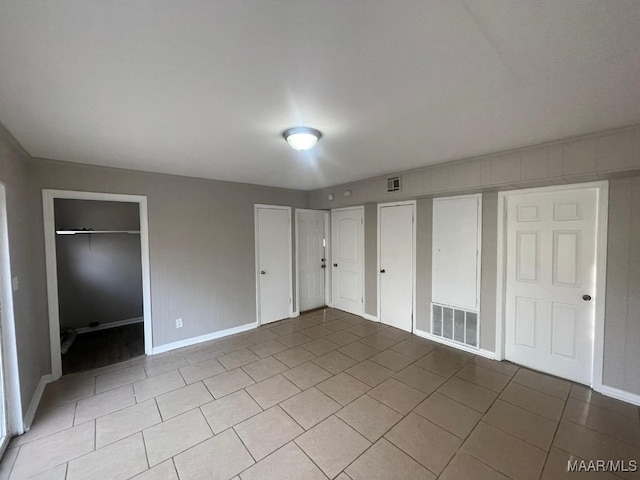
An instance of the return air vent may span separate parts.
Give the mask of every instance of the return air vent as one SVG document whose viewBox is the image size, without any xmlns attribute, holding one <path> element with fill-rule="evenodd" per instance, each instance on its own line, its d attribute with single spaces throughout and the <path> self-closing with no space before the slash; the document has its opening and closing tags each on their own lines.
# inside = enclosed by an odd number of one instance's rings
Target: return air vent
<svg viewBox="0 0 640 480">
<path fill-rule="evenodd" d="M 401 190 L 401 186 L 400 177 L 396 176 L 397 177 L 393 177 L 387 178 L 387 192 L 398 192 Z"/>
<path fill-rule="evenodd" d="M 478 313 L 432 303 L 432 334 L 458 343 L 473 347 L 478 348 Z"/>
</svg>

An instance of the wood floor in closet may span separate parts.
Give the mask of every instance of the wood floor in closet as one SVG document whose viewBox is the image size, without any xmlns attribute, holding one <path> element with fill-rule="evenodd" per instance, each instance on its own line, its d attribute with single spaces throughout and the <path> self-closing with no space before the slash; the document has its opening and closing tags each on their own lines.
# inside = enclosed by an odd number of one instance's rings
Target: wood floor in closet
<svg viewBox="0 0 640 480">
<path fill-rule="evenodd" d="M 80 334 L 67 353 L 62 358 L 63 375 L 90 370 L 122 362 L 144 354 L 144 323 L 136 323 L 129 325 Z"/>
</svg>

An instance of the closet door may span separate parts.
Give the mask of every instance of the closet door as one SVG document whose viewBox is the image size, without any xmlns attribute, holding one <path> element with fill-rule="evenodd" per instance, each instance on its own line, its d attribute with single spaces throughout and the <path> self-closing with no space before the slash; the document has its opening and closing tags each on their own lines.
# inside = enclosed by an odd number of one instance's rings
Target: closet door
<svg viewBox="0 0 640 480">
<path fill-rule="evenodd" d="M 378 206 L 379 270 L 379 319 L 383 323 L 410 332 L 413 326 L 414 249 L 414 216 L 415 202 L 400 204 L 382 204 Z"/>
<path fill-rule="evenodd" d="M 445 339 L 475 347 L 478 347 L 480 300 L 481 195 L 469 195 L 434 199 L 433 206 L 432 293 L 432 334 Z"/>
<path fill-rule="evenodd" d="M 291 226 L 290 221 L 291 211 L 290 207 L 266 206 L 256 207 L 257 245 L 256 273 L 258 290 L 258 319 L 260 325 L 290 317 L 291 295 Z"/>
</svg>

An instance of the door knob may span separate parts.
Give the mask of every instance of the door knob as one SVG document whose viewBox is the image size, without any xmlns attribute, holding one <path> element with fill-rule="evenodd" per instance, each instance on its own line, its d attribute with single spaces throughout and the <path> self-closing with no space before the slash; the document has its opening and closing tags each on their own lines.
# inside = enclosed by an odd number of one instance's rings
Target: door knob
<svg viewBox="0 0 640 480">
<path fill-rule="evenodd" d="M 593 298 L 590 295 L 586 294 L 582 296 L 582 299 L 585 301 L 589 301 Z"/>
<path fill-rule="evenodd" d="M 326 268 L 326 266 L 327 265 L 323 264 L 321 266 L 322 269 Z"/>
<path fill-rule="evenodd" d="M 336 263 L 333 264 L 334 267 L 338 267 L 338 264 Z"/>
<path fill-rule="evenodd" d="M 385 269 L 381 269 L 380 272 L 380 273 L 384 273 L 387 271 Z"/>
<path fill-rule="evenodd" d="M 263 275 L 267 274 L 266 273 L 263 269 L 260 273 Z"/>
</svg>

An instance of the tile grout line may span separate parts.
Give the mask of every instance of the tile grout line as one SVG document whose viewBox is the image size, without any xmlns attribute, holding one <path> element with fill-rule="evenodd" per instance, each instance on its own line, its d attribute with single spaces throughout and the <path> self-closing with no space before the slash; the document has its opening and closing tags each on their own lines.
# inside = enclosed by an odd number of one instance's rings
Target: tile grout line
<svg viewBox="0 0 640 480">
<path fill-rule="evenodd" d="M 334 413 L 309 429 L 309 431 L 320 423 L 326 420 L 332 416 L 335 416 L 337 420 L 345 424 L 349 428 L 351 429 L 371 444 L 351 462 L 341 469 L 338 473 L 334 478 L 338 476 L 341 472 L 345 472 L 346 469 L 359 458 L 375 444 L 372 442 L 359 432 L 356 429 L 340 418 L 336 416 L 337 411 Z M 296 444 L 305 455 L 315 464 L 315 462 L 299 444 L 295 442 Z M 302 436 L 304 433 L 294 439 L 294 441 Z M 323 469 L 318 466 L 323 473 L 325 473 Z M 329 476 L 325 474 L 327 477 Z"/>
<path fill-rule="evenodd" d="M 230 429 L 233 430 L 234 435 L 239 439 L 246 451 L 247 451 L 254 462 L 251 466 L 255 465 L 259 462 L 255 457 L 251 451 L 249 449 L 242 438 L 235 429 L 235 427 L 241 423 L 243 422 L 240 422 L 240 423 L 233 426 L 228 429 L 224 430 L 226 431 Z M 221 434 L 223 433 L 225 432 L 221 432 Z M 246 467 L 249 468 L 251 467 Z"/>
<path fill-rule="evenodd" d="M 147 463 L 147 470 L 150 470 L 151 468 L 148 456 L 148 450 L 146 444 L 146 440 L 143 431 L 138 432 L 141 434 L 144 450 L 145 454 L 145 458 Z"/>
<path fill-rule="evenodd" d="M 291 440 L 285 444 L 286 445 L 291 442 L 293 442 L 308 431 L 310 430 L 323 421 L 332 416 L 336 416 L 340 421 L 341 419 L 337 415 L 337 413 L 343 410 L 351 404 L 370 392 L 372 390 L 385 381 L 389 378 L 394 378 L 394 380 L 399 381 L 409 387 L 414 388 L 413 386 L 394 376 L 410 366 L 414 365 L 419 368 L 434 374 L 441 375 L 436 372 L 432 372 L 430 369 L 425 369 L 419 365 L 415 365 L 417 362 L 436 351 L 438 347 L 436 347 L 423 355 L 414 359 L 412 356 L 408 356 L 404 354 L 393 349 L 393 347 L 401 343 L 407 339 L 407 337 L 398 340 L 394 343 L 381 350 L 376 347 L 372 347 L 371 345 L 365 344 L 366 345 L 379 351 L 375 354 L 362 360 L 354 359 L 348 355 L 347 356 L 357 362 L 356 364 L 351 367 L 344 369 L 337 373 L 328 372 L 331 376 L 323 381 L 328 380 L 342 373 L 360 382 L 360 380 L 354 377 L 350 374 L 346 372 L 346 370 L 364 362 L 369 361 L 373 362 L 375 364 L 384 368 L 389 368 L 385 365 L 381 364 L 374 360 L 371 360 L 371 357 L 375 356 L 388 350 L 391 350 L 396 353 L 400 355 L 404 355 L 408 358 L 412 358 L 413 361 L 398 371 L 391 369 L 393 372 L 391 376 L 374 386 L 369 385 L 364 382 L 368 389 L 362 394 L 357 397 L 346 405 L 338 404 L 341 406 L 338 410 L 308 429 L 309 430 L 305 430 L 301 425 L 303 431 L 297 436 L 292 440 Z M 515 405 L 511 403 L 499 397 L 504 391 L 510 383 L 514 382 L 513 383 L 523 387 L 530 388 L 526 385 L 524 385 L 514 380 L 515 375 L 517 374 L 518 370 L 511 375 L 510 379 L 500 391 L 496 392 L 495 390 L 489 389 L 483 385 L 474 382 L 458 376 L 461 370 L 463 369 L 473 362 L 473 359 L 477 357 L 473 355 L 470 359 L 462 363 L 460 367 L 456 370 L 449 376 L 444 379 L 446 380 L 429 393 L 424 392 L 420 389 L 416 389 L 427 396 L 421 401 L 418 405 L 433 395 L 434 392 L 438 392 L 439 394 L 444 395 L 437 390 L 443 385 L 447 383 L 451 378 L 455 377 L 462 381 L 464 381 L 497 394 L 496 398 L 492 401 L 489 407 L 486 411 L 482 413 L 482 416 L 478 422 L 470 432 L 465 439 L 461 439 L 463 442 L 460 448 L 456 450 L 456 451 L 452 457 L 453 459 L 458 452 L 462 446 L 477 427 L 479 423 L 484 421 L 484 417 L 490 409 L 496 402 L 499 399 L 511 405 L 513 405 Z M 359 324 L 364 323 L 364 321 L 361 321 L 356 324 L 347 326 L 347 328 L 343 328 L 338 330 L 333 331 L 330 333 L 321 337 L 315 338 L 311 337 L 312 339 L 308 342 L 304 344 L 295 345 L 291 347 L 287 346 L 289 350 L 294 348 L 299 347 L 307 351 L 313 355 L 316 355 L 316 359 L 320 357 L 306 348 L 305 349 L 305 345 L 309 344 L 318 340 L 326 339 L 326 338 L 334 333 L 342 331 L 346 331 L 351 328 Z M 344 472 L 346 468 L 354 462 L 370 448 L 382 439 L 392 429 L 400 422 L 413 412 L 414 412 L 416 407 L 415 407 L 406 414 L 400 414 L 402 415 L 400 419 L 390 427 L 379 437 L 363 452 L 357 458 L 341 471 Z M 564 413 L 566 409 L 568 403 L 568 399 L 572 397 L 569 396 L 563 399 L 564 403 L 562 412 L 560 418 L 557 422 L 556 428 L 551 445 L 547 451 L 547 454 L 545 458 L 545 462 L 543 464 L 543 469 L 546 464 L 550 450 L 554 446 L 553 443 L 557 434 L 560 422 L 564 420 Z M 231 347 L 230 353 L 240 350 L 244 348 L 255 353 L 250 347 L 258 344 L 267 342 L 273 340 L 277 341 L 280 336 L 285 336 L 291 334 L 280 335 L 276 334 L 277 336 L 273 339 L 261 341 L 250 340 L 254 342 L 242 347 Z M 375 335 L 384 335 L 382 332 L 386 329 L 381 329 L 363 337 L 358 336 L 359 338 L 350 343 L 346 345 L 340 345 L 327 353 L 334 351 L 338 351 L 339 353 L 340 348 L 344 348 L 348 345 L 363 341 L 362 340 Z M 305 389 L 300 389 L 300 392 L 272 406 L 280 406 L 281 410 L 283 410 L 288 417 L 292 419 L 295 424 L 299 425 L 297 421 L 281 406 L 282 403 L 290 398 L 294 397 L 299 394 L 304 392 L 309 389 L 314 387 L 323 382 L 319 382 Z M 598 431 L 589 427 L 588 426 L 566 420 L 567 422 L 575 424 L 588 429 L 595 432 L 606 436 L 613 439 L 621 442 L 627 444 L 627 442 Z M 272 378 L 277 375 L 281 375 L 285 378 L 288 378 L 282 374 L 308 362 L 304 362 L 301 364 L 299 364 L 293 367 L 288 367 L 290 366 L 285 364 L 287 368 L 285 371 L 273 374 L 266 378 L 261 380 L 262 381 L 268 380 L 268 379 Z M 96 440 L 97 432 L 97 419 L 104 417 L 109 414 L 106 414 L 95 418 L 90 421 L 94 421 L 94 453 L 97 449 L 96 447 L 97 445 L 97 438 Z M 205 419 L 211 432 L 213 430 L 208 420 L 204 414 L 201 409 L 203 405 L 207 405 L 208 403 L 212 403 L 218 400 L 212 393 L 213 400 L 202 405 L 193 408 L 200 408 L 200 413 Z M 190 385 L 184 385 L 152 397 L 156 403 L 156 407 L 159 412 L 159 408 L 157 404 L 157 398 L 162 395 L 184 388 Z M 76 427 L 75 423 L 77 412 L 78 404 L 78 400 L 74 400 L 75 404 L 74 405 L 74 409 L 73 424 L 71 428 Z M 251 395 L 247 392 L 246 387 L 236 390 L 235 392 L 231 392 L 219 398 L 221 399 L 236 392 L 240 391 L 244 391 L 255 401 Z M 316 325 L 301 329 L 296 330 L 296 332 L 302 332 L 308 328 L 323 327 L 322 321 L 321 323 L 316 323 Z M 94 392 L 93 396 L 99 395 L 96 393 L 97 387 L 97 383 L 96 378 L 99 377 L 95 375 L 93 385 Z M 515 407 L 522 408 L 528 412 L 542 417 L 547 418 L 542 415 L 538 414 L 537 412 L 533 412 L 528 409 L 522 407 L 516 404 Z M 533 390 L 537 391 L 555 398 L 559 398 L 554 395 L 549 394 L 545 391 L 534 388 Z M 274 358 L 277 360 L 276 354 L 273 354 L 266 357 L 262 357 L 258 360 L 254 361 L 256 362 L 262 360 L 266 358 Z M 173 370 L 177 370 L 185 384 L 184 377 L 180 371 L 180 367 L 168 371 L 163 373 L 168 373 Z M 447 399 L 448 399 L 461 405 L 463 405 L 468 408 L 468 406 L 456 400 L 445 395 Z M 489 370 L 497 374 L 508 375 L 501 372 L 497 371 L 477 365 L 478 366 L 483 368 Z M 199 364 L 199 362 L 192 364 L 187 361 L 183 353 L 180 353 L 183 357 L 187 364 L 186 366 Z M 249 452 L 251 456 L 254 460 L 254 465 L 260 462 L 255 462 L 255 459 L 244 443 L 242 442 L 245 449 Z M 149 377 L 145 367 L 143 364 L 143 369 L 145 373 L 147 379 L 154 377 Z M 175 455 L 171 457 L 177 474 L 177 469 L 175 465 Z M 251 362 L 240 367 L 239 367 L 242 371 L 246 373 L 243 367 L 250 364 L 255 362 Z M 266 458 L 274 453 L 284 447 L 284 445 L 265 457 Z M 265 411 L 260 407 L 262 411 L 258 413 L 253 416 L 243 420 L 244 421 L 249 420 L 247 419 L 252 418 L 256 415 Z M 540 449 L 537 445 L 530 444 L 527 440 L 522 440 L 526 443 Z M 229 372 L 228 371 L 226 372 L 219 372 L 221 373 L 206 378 L 213 378 L 218 375 Z M 108 413 L 113 413 L 131 407 L 127 406 L 113 412 Z M 239 422 L 239 423 L 229 428 L 234 429 L 234 433 L 237 434 L 234 427 L 243 422 Z M 345 424 L 350 428 L 355 431 L 360 435 L 360 433 L 348 424 Z M 510 433 L 505 431 L 498 427 L 493 426 L 509 435 L 511 435 Z M 338 320 L 344 317 L 338 317 L 329 321 L 334 321 Z M 147 465 L 148 463 L 148 457 L 146 449 L 146 442 L 145 444 L 145 455 L 147 455 Z M 20 446 L 18 446 L 18 451 L 16 454 L 16 460 L 20 450 Z M 443 355 L 437 355 L 443 357 L 448 360 L 452 360 Z M 451 459 L 448 464 L 444 467 L 442 471 L 444 471 L 450 463 Z M 161 424 L 166 420 L 161 416 Z M 601 407 L 609 411 L 615 412 L 614 410 L 610 410 L 605 407 Z M 105 393 L 114 389 L 106 390 L 100 393 Z M 303 450 L 303 451 L 308 459 L 310 457 Z M 199 381 L 204 384 L 204 378 Z M 50 435 L 46 435 L 39 438 L 45 438 Z M 391 444 L 398 448 L 400 448 L 396 446 L 391 441 Z M 401 449 L 399 450 L 406 454 L 404 450 Z M 207 392 L 211 393 L 209 389 L 207 387 Z M 578 397 L 576 401 L 582 401 Z M 58 432 L 61 432 L 68 429 L 63 429 Z M 209 359 L 204 359 L 200 361 L 211 360 Z M 291 320 L 291 324 L 296 320 Z M 425 419 L 431 423 L 432 423 L 429 419 Z M 314 464 L 315 466 L 315 462 L 311 459 L 310 459 Z M 245 335 L 244 337 L 249 337 L 249 335 Z M 591 404 L 591 402 L 583 402 L 586 403 Z M 382 405 L 389 406 L 383 403 L 382 402 Z M 224 351 L 221 355 L 225 355 Z M 313 362 L 312 358 L 309 362 Z M 134 405 L 138 405 L 137 401 Z M 68 461 L 66 464 L 68 469 Z M 59 405 L 64 405 L 64 401 L 63 403 Z M 65 477 L 67 473 L 65 470 Z M 133 385 L 135 382 L 130 383 Z M 326 395 L 323 391 L 322 394 Z M 177 454 L 183 453 L 182 451 Z M 419 461 L 418 464 L 422 465 Z M 319 368 L 323 368 L 320 365 Z M 85 398 L 91 398 L 90 396 Z M 141 430 L 140 433 L 144 433 Z M 143 442 L 144 440 L 144 434 L 143 436 Z M 24 444 L 32 443 L 28 442 Z M 14 460 L 14 466 L 15 464 L 15 458 Z M 53 434 L 58 433 L 57 431 Z M 198 444 L 203 443 L 202 441 Z M 203 347 L 204 349 L 208 347 Z M 211 358 L 216 358 L 215 356 Z M 113 373 L 112 371 L 108 373 Z M 119 388 L 118 386 L 114 388 Z M 181 413 L 186 413 L 185 411 Z M 421 419 L 423 417 L 420 415 Z M 457 437 L 454 433 L 453 435 Z M 635 446 L 630 444 L 628 445 Z M 485 463 L 480 460 L 482 463 Z M 107 375 L 107 373 L 103 375 Z M 379 400 L 373 399 L 377 401 Z M 440 428 L 444 428 L 438 426 Z M 214 433 L 214 437 L 216 436 Z M 252 384 L 255 385 L 256 383 Z M 446 429 L 443 430 L 447 431 Z M 349 332 L 348 333 L 353 334 Z"/>
<path fill-rule="evenodd" d="M 171 462 L 173 466 L 173 468 L 176 474 L 176 477 L 178 477 L 178 480 L 180 480 L 180 475 L 178 471 L 177 467 L 175 463 L 175 458 L 173 455 L 171 458 Z"/>
<path fill-rule="evenodd" d="M 567 398 L 564 402 L 561 414 L 553 434 L 549 448 L 545 456 L 545 460 L 542 467 L 540 474 L 538 478 L 541 478 L 547 463 L 552 448 L 553 448 L 561 422 L 562 422 L 567 405 L 571 388 L 568 393 Z"/>
<path fill-rule="evenodd" d="M 562 416 L 557 420 L 553 418 L 548 417 L 544 415 L 534 411 L 521 405 L 516 404 L 506 399 L 499 396 L 500 400 L 512 406 L 518 407 L 529 412 L 537 415 L 548 420 L 560 422 Z M 528 388 L 530 387 L 524 387 L 533 391 L 547 395 L 558 400 L 563 401 L 560 398 L 551 396 L 539 390 Z M 521 386 L 523 385 L 517 384 Z"/>
<path fill-rule="evenodd" d="M 19 454 L 20 454 L 20 450 L 22 446 L 23 445 L 20 445 L 16 447 L 17 449 L 16 455 L 12 462 L 11 466 L 9 470 L 9 475 L 8 473 L 7 479 L 10 480 Z M 6 455 L 6 451 L 5 449 L 5 453 Z M 3 457 L 4 459 L 4 455 L 3 453 Z"/>
<path fill-rule="evenodd" d="M 483 419 L 486 414 L 499 398 L 501 394 L 507 387 L 517 373 L 517 371 L 513 374 L 512 378 L 498 394 L 494 400 L 490 404 L 485 412 L 481 412 L 482 416 L 474 426 L 469 433 L 455 453 L 450 459 L 446 466 L 444 467 L 443 472 L 444 472 L 458 452 L 460 452 L 469 439 L 473 433 L 483 421 Z M 492 470 L 496 471 L 502 474 L 506 477 L 510 478 L 507 474 L 490 465 L 481 459 L 475 456 L 469 452 L 463 452 L 488 467 Z M 543 467 L 544 469 L 544 462 Z"/>
<path fill-rule="evenodd" d="M 583 424 L 577 423 L 573 421 L 563 418 L 558 423 L 558 425 L 562 421 L 575 425 L 579 426 L 597 434 L 607 437 L 609 439 L 617 441 L 631 447 L 636 450 L 640 450 L 640 445 L 633 444 L 621 439 L 617 437 L 614 437 L 608 434 L 595 429 Z"/>
</svg>

